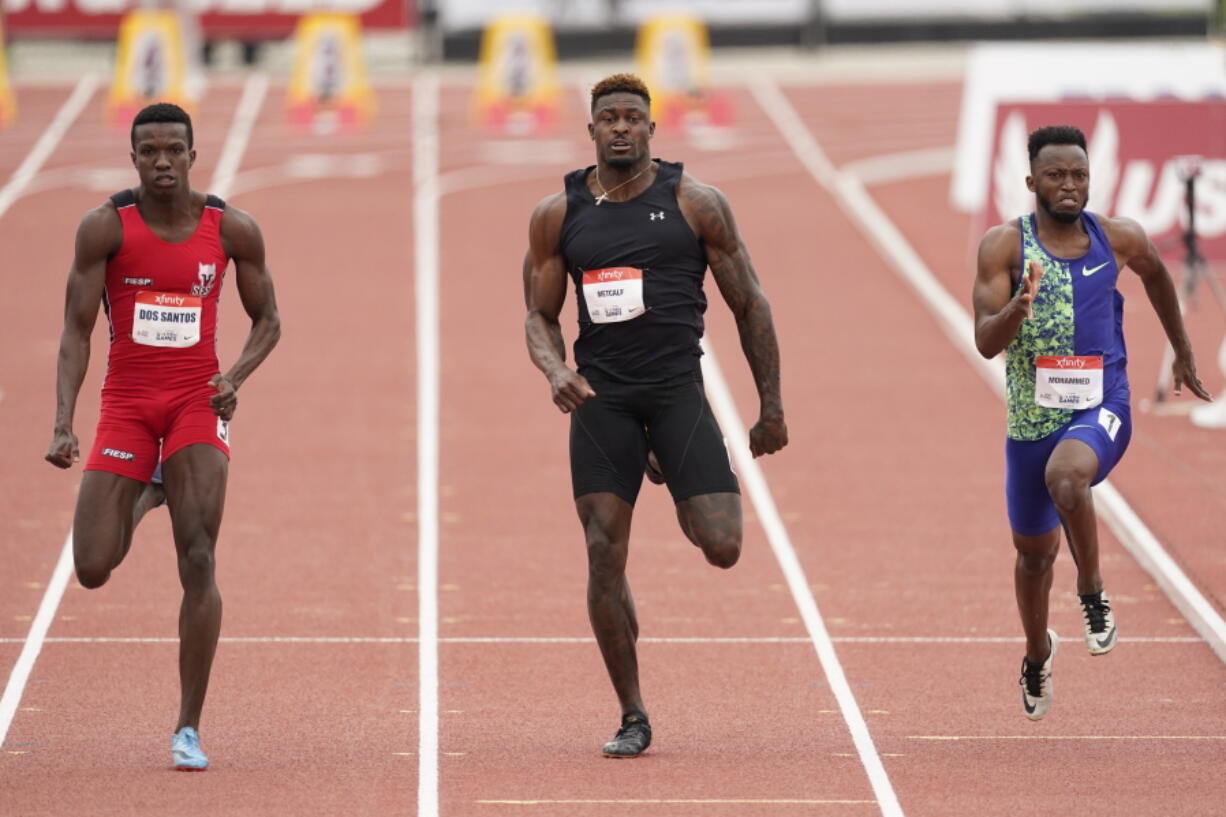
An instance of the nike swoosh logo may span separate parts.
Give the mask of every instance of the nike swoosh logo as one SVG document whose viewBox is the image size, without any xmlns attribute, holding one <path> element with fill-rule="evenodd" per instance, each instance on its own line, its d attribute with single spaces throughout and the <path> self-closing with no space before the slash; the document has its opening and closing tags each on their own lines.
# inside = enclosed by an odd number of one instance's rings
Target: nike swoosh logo
<svg viewBox="0 0 1226 817">
<path fill-rule="evenodd" d="M 1106 638 L 1102 640 L 1096 640 L 1097 645 L 1101 648 L 1109 645 L 1115 640 L 1116 629 L 1114 628 L 1108 633 Z"/>
<path fill-rule="evenodd" d="M 1035 706 L 1030 705 L 1028 701 L 1024 697 L 1023 704 L 1025 712 L 1032 715 L 1037 707 L 1037 703 Z"/>
<path fill-rule="evenodd" d="M 1092 275 L 1099 270 L 1108 265 L 1109 262 L 1105 262 L 1095 267 L 1088 269 L 1083 266 L 1082 274 L 1087 277 Z"/>
</svg>

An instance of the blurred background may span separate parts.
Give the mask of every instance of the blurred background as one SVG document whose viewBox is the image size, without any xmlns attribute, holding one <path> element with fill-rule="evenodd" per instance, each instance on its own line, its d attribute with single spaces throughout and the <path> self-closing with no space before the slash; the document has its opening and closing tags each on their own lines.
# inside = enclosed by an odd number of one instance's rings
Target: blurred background
<svg viewBox="0 0 1226 817">
<path fill-rule="evenodd" d="M 404 111 L 379 105 L 380 89 L 402 89 L 426 67 L 472 95 L 470 125 L 487 136 L 490 151 L 507 139 L 538 139 L 546 151 L 567 109 L 577 109 L 586 84 L 611 70 L 637 70 L 652 88 L 654 116 L 701 150 L 728 150 L 738 139 L 737 92 L 756 74 L 786 82 L 869 87 L 873 81 L 946 83 L 960 95 L 953 141 L 944 129 L 936 144 L 855 170 L 871 173 L 949 173 L 948 205 L 968 219 L 966 264 L 973 264 L 973 245 L 985 227 L 1030 209 L 1024 146 L 1028 130 L 1058 120 L 1083 127 L 1091 140 L 1095 211 L 1135 218 L 1145 226 L 1179 278 L 1188 301 L 1204 300 L 1212 313 L 1226 313 L 1226 300 L 1216 272 L 1226 253 L 1226 55 L 1222 42 L 1226 0 L 552 0 L 11 0 L 0 0 L 0 147 L 21 117 L 23 89 L 69 85 L 90 74 L 108 91 L 106 116 L 122 130 L 138 108 L 153 100 L 172 100 L 193 110 L 211 82 L 230 86 L 259 74 L 282 99 L 287 122 L 319 136 L 366 128 L 378 115 L 403 116 Z M 1221 407 L 1200 413 L 1198 422 L 1226 429 L 1226 400 Z M 1226 343 L 1205 352 L 1206 368 L 1226 367 Z M 1165 396 L 1161 381 L 1152 396 L 1161 404 Z"/>
<path fill-rule="evenodd" d="M 358 16 L 372 69 L 401 70 L 422 62 L 475 60 L 484 30 L 496 17 L 528 12 L 546 21 L 556 37 L 557 53 L 562 60 L 623 54 L 633 49 L 640 25 L 663 12 L 686 12 L 705 21 L 713 48 L 768 47 L 796 49 L 798 56 L 853 44 L 1092 38 L 1204 38 L 1220 32 L 1226 4 L 1223 0 L 675 0 L 337 0 L 326 4 L 312 0 L 4 0 L 0 5 L 8 47 L 10 75 L 27 79 L 73 69 L 79 62 L 105 64 L 112 55 L 121 21 L 128 12 L 144 9 L 171 10 L 180 16 L 206 67 L 219 70 L 240 65 L 277 66 L 302 15 L 320 11 L 341 12 Z"/>
</svg>

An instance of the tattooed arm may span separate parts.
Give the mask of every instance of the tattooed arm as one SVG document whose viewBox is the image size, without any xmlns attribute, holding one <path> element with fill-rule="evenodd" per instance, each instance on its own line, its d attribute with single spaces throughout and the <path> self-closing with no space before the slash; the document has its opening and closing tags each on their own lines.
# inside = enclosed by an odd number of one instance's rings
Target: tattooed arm
<svg viewBox="0 0 1226 817">
<path fill-rule="evenodd" d="M 735 317 L 742 346 L 754 378 L 760 401 L 760 417 L 749 433 L 751 452 L 755 457 L 776 452 L 787 444 L 788 439 L 781 397 L 779 349 L 769 306 L 725 198 L 718 189 L 702 184 L 686 174 L 678 184 L 677 193 L 679 203 L 688 223 L 703 244 L 708 264 L 721 294 Z"/>
</svg>

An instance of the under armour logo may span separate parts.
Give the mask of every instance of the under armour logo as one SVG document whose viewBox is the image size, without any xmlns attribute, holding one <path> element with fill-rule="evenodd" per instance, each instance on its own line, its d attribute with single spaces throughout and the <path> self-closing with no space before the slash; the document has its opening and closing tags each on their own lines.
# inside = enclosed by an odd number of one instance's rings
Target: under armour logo
<svg viewBox="0 0 1226 817">
<path fill-rule="evenodd" d="M 658 211 L 656 212 L 650 212 L 649 217 L 651 221 L 664 220 L 665 216 L 665 211 Z"/>
</svg>

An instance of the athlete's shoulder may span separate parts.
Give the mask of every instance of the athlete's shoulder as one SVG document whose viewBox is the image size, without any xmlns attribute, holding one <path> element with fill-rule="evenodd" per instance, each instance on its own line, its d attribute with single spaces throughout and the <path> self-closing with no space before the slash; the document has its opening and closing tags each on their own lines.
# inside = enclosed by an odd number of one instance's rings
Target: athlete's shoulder
<svg viewBox="0 0 1226 817">
<path fill-rule="evenodd" d="M 263 239 L 258 223 L 249 213 L 231 205 L 224 205 L 220 221 L 220 233 L 227 255 L 238 258 L 263 256 Z M 208 201 L 216 199 L 210 196 Z"/>
<path fill-rule="evenodd" d="M 726 203 L 727 199 L 722 191 L 718 187 L 703 182 L 688 172 L 681 169 L 678 175 L 677 186 L 677 198 L 696 204 L 709 203 Z M 662 168 L 667 163 L 661 162 Z"/>
<path fill-rule="evenodd" d="M 704 183 L 688 173 L 682 172 L 678 178 L 676 190 L 677 200 L 683 212 L 700 239 L 706 240 L 716 234 L 726 232 L 733 222 L 732 212 L 727 199 L 723 192 L 716 186 Z"/>
<path fill-rule="evenodd" d="M 1020 262 L 1021 231 L 1018 220 L 1014 219 L 989 228 L 982 237 L 979 245 L 978 258 L 980 273 L 987 274 L 1004 269 L 1013 270 Z"/>
<path fill-rule="evenodd" d="M 565 189 L 549 195 L 540 200 L 535 206 L 530 218 L 530 231 L 534 234 L 539 230 L 550 232 L 559 233 L 567 211 L 567 195 Z"/>
<path fill-rule="evenodd" d="M 78 250 L 85 250 L 87 254 L 95 254 L 110 255 L 117 251 L 122 241 L 123 230 L 117 207 L 114 201 L 110 198 L 86 212 L 79 223 L 77 234 L 77 242 Z"/>
<path fill-rule="evenodd" d="M 1122 216 L 1110 217 L 1097 214 L 1091 214 L 1099 224 L 1104 234 L 1112 246 L 1117 249 L 1146 243 L 1148 238 L 1143 227 L 1134 219 Z"/>
<path fill-rule="evenodd" d="M 1017 245 L 1021 239 L 1021 230 L 1018 219 L 1012 219 L 993 226 L 986 230 L 981 239 L 980 246 L 982 248 L 999 246 L 1005 244 Z"/>
</svg>

